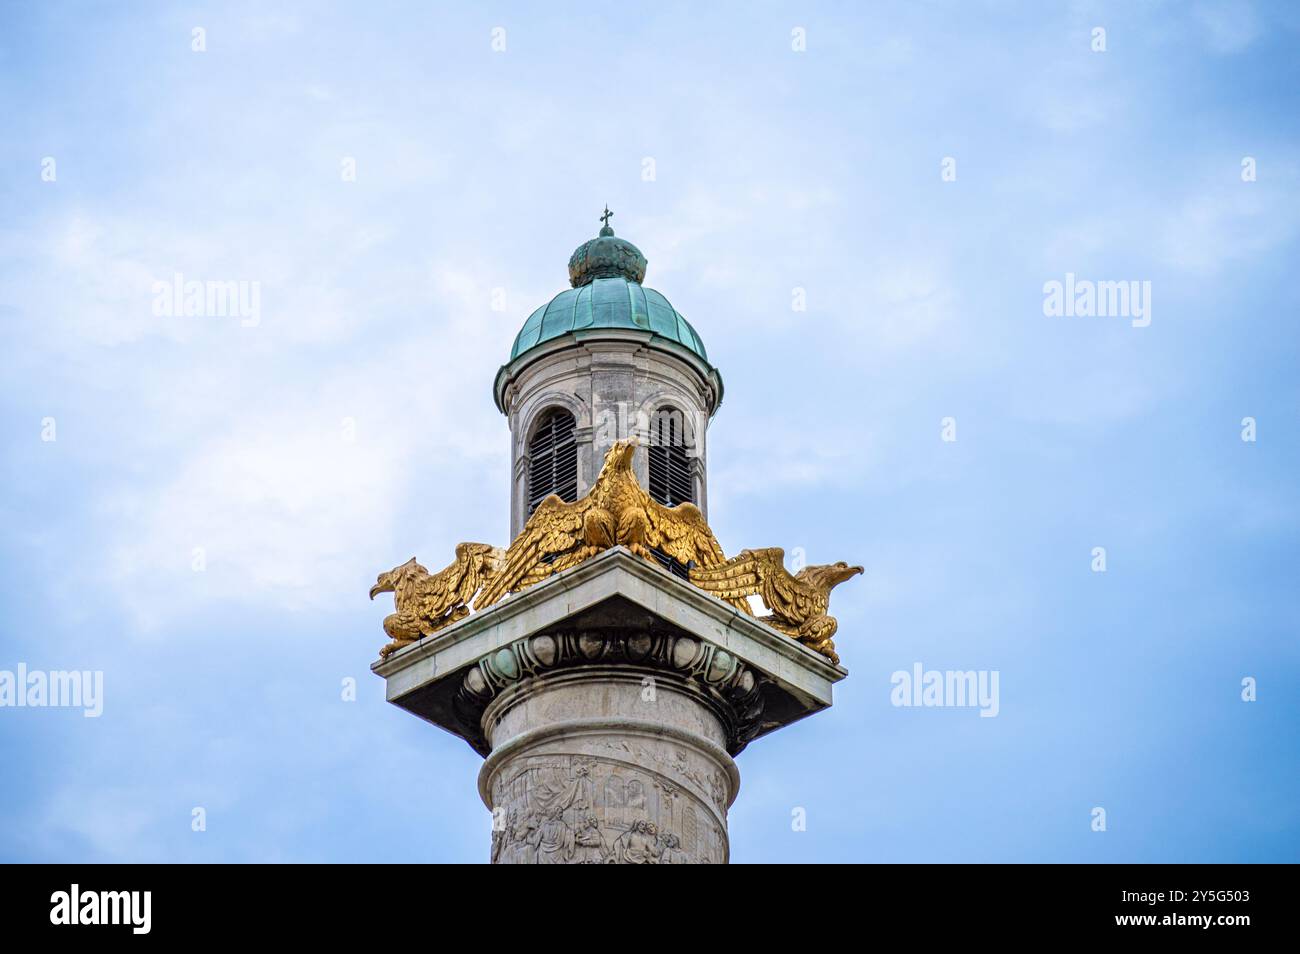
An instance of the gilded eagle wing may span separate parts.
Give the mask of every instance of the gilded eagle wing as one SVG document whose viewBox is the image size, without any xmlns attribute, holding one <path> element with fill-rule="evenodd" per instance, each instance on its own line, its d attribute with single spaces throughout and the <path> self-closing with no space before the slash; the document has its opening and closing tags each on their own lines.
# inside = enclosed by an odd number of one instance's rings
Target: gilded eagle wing
<svg viewBox="0 0 1300 954">
<path fill-rule="evenodd" d="M 711 567 L 692 568 L 689 578 L 693 584 L 722 599 L 738 606 L 742 603 L 748 612 L 749 607 L 745 597 L 758 594 L 776 617 L 787 619 L 799 615 L 804 597 L 800 583 L 784 568 L 784 552 L 780 547 L 745 550 L 732 559 Z"/>
<path fill-rule="evenodd" d="M 457 562 L 438 572 L 430 575 L 421 567 L 417 567 L 417 572 L 410 577 L 407 585 L 399 584 L 395 591 L 395 608 L 398 613 L 414 616 L 422 620 L 421 626 L 422 632 L 435 623 L 457 604 Z"/>
<path fill-rule="evenodd" d="M 567 504 L 558 495 L 552 494 L 542 501 L 505 553 L 501 569 L 486 582 L 475 604 L 475 609 L 482 609 L 495 603 L 508 593 L 528 588 L 554 573 L 567 568 L 581 558 L 584 528 L 584 517 L 591 504 L 587 498 Z"/>
<path fill-rule="evenodd" d="M 456 604 L 467 606 L 472 602 L 479 589 L 489 581 L 504 552 L 488 544 L 464 542 L 456 546 L 456 561 L 449 570 L 455 569 L 456 577 L 454 582 Z"/>
<path fill-rule="evenodd" d="M 671 508 L 658 503 L 646 493 L 644 504 L 647 520 L 646 544 L 672 557 L 685 566 L 692 564 L 701 567 L 713 567 L 725 562 L 725 555 L 700 510 L 693 504 L 687 502 Z"/>
</svg>

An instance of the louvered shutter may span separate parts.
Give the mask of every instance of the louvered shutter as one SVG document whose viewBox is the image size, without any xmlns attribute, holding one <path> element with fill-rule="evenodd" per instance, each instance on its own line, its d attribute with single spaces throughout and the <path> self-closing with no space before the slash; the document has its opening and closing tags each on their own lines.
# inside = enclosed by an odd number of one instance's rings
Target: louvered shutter
<svg viewBox="0 0 1300 954">
<path fill-rule="evenodd" d="M 689 458 L 687 454 L 684 426 L 680 413 L 674 410 L 665 409 L 657 413 L 652 421 L 650 446 L 648 450 L 649 492 L 656 501 L 667 506 L 675 506 L 684 502 L 694 502 L 693 485 L 691 478 Z M 653 555 L 671 574 L 688 580 L 688 567 L 657 549 L 652 549 Z"/>
<path fill-rule="evenodd" d="M 649 451 L 649 492 L 654 499 L 667 506 L 675 506 L 684 502 L 695 503 L 689 456 L 687 452 L 683 420 L 679 412 L 664 410 L 657 413 L 652 423 L 651 444 Z"/>
<path fill-rule="evenodd" d="M 528 482 L 528 511 L 530 515 L 545 498 L 553 492 L 567 502 L 574 502 L 577 498 L 577 447 L 575 438 L 576 422 L 567 411 L 557 410 L 548 413 L 538 424 L 528 446 L 529 461 Z"/>
</svg>

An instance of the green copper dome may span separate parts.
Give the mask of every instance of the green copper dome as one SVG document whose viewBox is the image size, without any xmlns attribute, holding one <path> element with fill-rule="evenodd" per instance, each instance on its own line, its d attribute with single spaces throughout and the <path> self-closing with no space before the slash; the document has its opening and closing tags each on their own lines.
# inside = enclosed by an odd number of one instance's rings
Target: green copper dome
<svg viewBox="0 0 1300 954">
<path fill-rule="evenodd" d="M 572 288 L 557 295 L 547 304 L 532 313 L 515 339 L 510 356 L 510 363 L 537 346 L 571 333 L 599 329 L 621 329 L 647 331 L 661 339 L 683 346 L 708 364 L 707 354 L 701 338 L 660 292 L 642 286 L 647 264 L 645 257 L 635 245 L 616 236 L 607 221 L 613 215 L 606 206 L 599 235 L 578 247 L 569 260 L 568 269 Z"/>
<path fill-rule="evenodd" d="M 561 292 L 546 305 L 535 310 L 527 320 L 515 340 L 510 356 L 511 361 L 538 345 L 572 332 L 594 329 L 624 329 L 648 331 L 662 338 L 684 346 L 706 362 L 708 358 L 703 342 L 692 327 L 659 292 L 620 276 L 591 279 L 585 284 Z"/>
<path fill-rule="evenodd" d="M 497 372 L 493 390 L 498 409 L 509 414 L 511 384 L 539 358 L 554 352 L 562 352 L 586 339 L 607 339 L 643 342 L 646 348 L 669 354 L 688 365 L 701 380 L 710 417 L 722 402 L 723 384 L 719 371 L 710 364 L 703 341 L 686 319 L 678 313 L 662 294 L 643 285 L 647 261 L 636 245 L 615 236 L 607 221 L 613 214 L 606 208 L 599 235 L 578 247 L 567 263 L 572 286 L 530 314 L 515 339 L 508 360 Z"/>
</svg>

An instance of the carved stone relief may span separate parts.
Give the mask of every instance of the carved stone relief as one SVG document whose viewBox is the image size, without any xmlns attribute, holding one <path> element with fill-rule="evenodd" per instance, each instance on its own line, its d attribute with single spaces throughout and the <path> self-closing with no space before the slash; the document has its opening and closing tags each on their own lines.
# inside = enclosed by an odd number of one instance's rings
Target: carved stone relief
<svg viewBox="0 0 1300 954">
<path fill-rule="evenodd" d="M 492 784 L 493 818 L 491 862 L 534 864 L 658 864 L 727 863 L 727 837 L 710 810 L 693 795 L 660 776 L 623 762 L 580 755 L 546 755 L 521 756 L 505 765 Z"/>
</svg>

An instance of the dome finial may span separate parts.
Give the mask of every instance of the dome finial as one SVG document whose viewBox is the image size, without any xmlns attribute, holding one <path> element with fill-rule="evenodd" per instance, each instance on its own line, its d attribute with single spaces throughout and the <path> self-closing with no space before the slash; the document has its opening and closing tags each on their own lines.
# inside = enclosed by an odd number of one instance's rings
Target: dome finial
<svg viewBox="0 0 1300 954">
<path fill-rule="evenodd" d="M 630 282 L 640 284 L 644 279 L 647 263 L 645 257 L 636 246 L 624 239 L 615 237 L 613 228 L 608 223 L 614 214 L 606 205 L 603 214 L 599 217 L 603 224 L 597 237 L 589 240 L 578 247 L 570 258 L 568 267 L 571 286 L 578 287 L 589 284 L 597 279 L 620 277 Z"/>
</svg>

